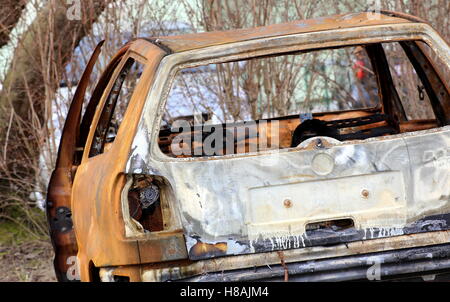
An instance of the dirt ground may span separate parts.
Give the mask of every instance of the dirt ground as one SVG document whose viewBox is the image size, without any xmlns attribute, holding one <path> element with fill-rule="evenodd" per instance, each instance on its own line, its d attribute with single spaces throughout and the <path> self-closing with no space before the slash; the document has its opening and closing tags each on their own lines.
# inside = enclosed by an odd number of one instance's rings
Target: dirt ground
<svg viewBox="0 0 450 302">
<path fill-rule="evenodd" d="M 34 242 L 28 242 L 17 245 L 12 245 L 8 246 L 4 244 L 0 244 L 0 282 L 47 282 L 56 281 L 52 263 L 53 255 L 51 244 L 47 242 L 36 241 Z"/>
<path fill-rule="evenodd" d="M 31 236 L 30 233 L 20 228 L 16 225 L 12 223 L 0 220 L 0 282 L 42 282 L 57 281 L 53 269 L 53 250 L 47 234 L 41 234 L 38 241 L 36 237 Z"/>
</svg>

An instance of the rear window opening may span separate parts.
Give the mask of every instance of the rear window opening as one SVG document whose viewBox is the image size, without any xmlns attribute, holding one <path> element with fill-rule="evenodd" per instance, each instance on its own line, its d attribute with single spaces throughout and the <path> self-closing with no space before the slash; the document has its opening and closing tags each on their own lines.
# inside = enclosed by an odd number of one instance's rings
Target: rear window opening
<svg viewBox="0 0 450 302">
<path fill-rule="evenodd" d="M 258 152 L 298 147 L 308 139 L 321 136 L 330 137 L 339 141 L 361 140 L 435 128 L 448 125 L 450 120 L 450 97 L 444 83 L 433 70 L 429 48 L 425 51 L 426 43 L 408 42 L 362 45 L 275 56 L 261 57 L 245 60 L 213 64 L 180 70 L 175 76 L 167 101 L 160 128 L 159 145 L 162 152 L 171 157 L 205 157 Z"/>
</svg>

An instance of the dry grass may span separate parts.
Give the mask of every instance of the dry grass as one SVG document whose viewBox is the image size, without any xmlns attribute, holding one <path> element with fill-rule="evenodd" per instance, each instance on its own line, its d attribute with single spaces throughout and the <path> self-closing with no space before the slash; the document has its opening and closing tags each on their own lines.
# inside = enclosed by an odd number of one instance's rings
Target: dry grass
<svg viewBox="0 0 450 302">
<path fill-rule="evenodd" d="M 53 252 L 52 247 L 48 239 L 44 238 L 40 239 L 34 239 L 25 229 L 18 227 L 15 223 L 9 222 L 0 222 L 0 282 L 28 282 L 35 281 L 42 282 L 57 281 L 53 269 Z"/>
<path fill-rule="evenodd" d="M 52 248 L 50 242 L 32 241 L 16 245 L 0 245 L 0 265 L 1 269 L 0 274 L 0 282 L 54 282 L 56 279 L 52 264 L 53 254 Z"/>
</svg>

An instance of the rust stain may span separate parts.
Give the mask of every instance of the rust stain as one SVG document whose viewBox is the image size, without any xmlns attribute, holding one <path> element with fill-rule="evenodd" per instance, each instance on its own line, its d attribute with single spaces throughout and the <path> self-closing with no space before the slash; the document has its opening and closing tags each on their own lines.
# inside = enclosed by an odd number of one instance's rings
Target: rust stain
<svg viewBox="0 0 450 302">
<path fill-rule="evenodd" d="M 284 268 L 284 281 L 287 282 L 289 281 L 289 275 L 288 268 L 285 262 L 284 255 L 285 254 L 281 251 L 278 251 L 277 253 L 280 259 L 282 267 Z"/>
<path fill-rule="evenodd" d="M 201 242 L 202 241 L 197 240 L 197 243 L 193 246 L 192 247 L 189 252 L 190 255 L 195 255 L 196 257 L 209 256 L 222 256 L 226 254 L 227 252 L 227 243 L 225 242 L 221 242 L 213 244 Z"/>
</svg>

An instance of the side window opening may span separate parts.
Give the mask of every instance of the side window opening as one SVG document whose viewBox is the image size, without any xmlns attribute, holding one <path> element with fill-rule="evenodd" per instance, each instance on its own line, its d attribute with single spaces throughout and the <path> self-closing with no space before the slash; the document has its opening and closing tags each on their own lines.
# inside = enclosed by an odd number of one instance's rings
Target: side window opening
<svg viewBox="0 0 450 302">
<path fill-rule="evenodd" d="M 447 86 L 450 85 L 450 69 L 446 68 L 444 67 L 446 63 L 435 53 L 429 45 L 421 41 L 416 42 L 421 49 L 431 62 L 432 65 L 437 68 L 442 67 L 444 68 L 439 69 L 438 72 L 444 83 L 447 83 Z"/>
<path fill-rule="evenodd" d="M 383 44 L 384 49 L 388 60 L 389 66 L 393 81 L 402 104 L 407 116 L 408 121 L 417 120 L 436 120 L 430 101 L 430 98 L 426 90 L 424 85 L 400 44 L 396 42 Z"/>
<path fill-rule="evenodd" d="M 409 41 L 407 42 L 401 42 L 402 46 L 416 69 L 423 83 L 425 88 L 428 93 L 433 110 L 436 117 L 436 121 L 439 126 L 450 125 L 450 90 L 448 84 L 449 69 L 447 64 L 443 63 L 441 60 L 427 44 L 421 41 Z"/>
<path fill-rule="evenodd" d="M 132 95 L 140 78 L 141 77 L 144 65 L 132 58 L 129 58 L 124 65 L 121 71 L 117 77 L 110 91 L 100 116 L 93 139 L 89 155 L 91 157 L 104 153 L 111 145 L 115 139 Z"/>
<path fill-rule="evenodd" d="M 112 67 L 105 70 L 96 84 L 96 85 L 90 96 L 86 98 L 85 103 L 85 108 L 83 108 L 82 120 L 80 121 L 80 125 L 79 140 L 77 144 L 73 163 L 78 166 L 81 162 L 89 133 L 90 127 L 93 121 L 97 105 L 100 101 L 103 92 L 111 78 L 113 74 L 113 72 L 120 63 L 120 59 L 119 59 L 113 63 Z"/>
<path fill-rule="evenodd" d="M 177 72 L 168 96 L 160 130 L 159 145 L 162 152 L 170 157 L 204 157 L 251 153 L 271 150 L 303 147 L 309 139 L 323 136 L 339 141 L 359 140 L 427 129 L 438 127 L 428 93 L 401 46 L 384 44 L 364 45 L 286 54 L 221 63 L 183 69 Z M 373 68 L 372 64 L 379 62 L 374 58 L 380 54 L 372 52 L 375 46 L 388 58 L 385 67 L 390 69 L 393 81 L 387 85 L 398 91 L 400 100 L 386 94 L 382 79 L 391 81 L 390 77 L 382 76 L 380 68 Z M 392 108 L 394 100 L 399 110 L 405 109 L 407 117 L 397 120 L 386 108 Z"/>
</svg>

